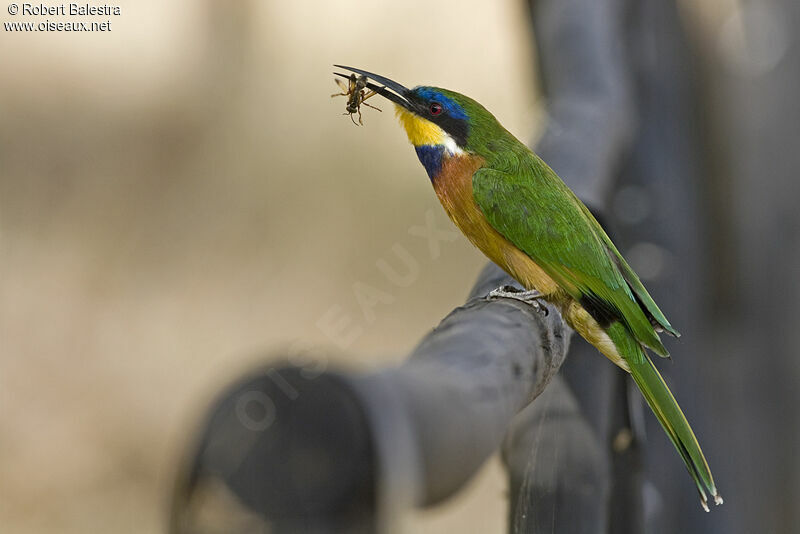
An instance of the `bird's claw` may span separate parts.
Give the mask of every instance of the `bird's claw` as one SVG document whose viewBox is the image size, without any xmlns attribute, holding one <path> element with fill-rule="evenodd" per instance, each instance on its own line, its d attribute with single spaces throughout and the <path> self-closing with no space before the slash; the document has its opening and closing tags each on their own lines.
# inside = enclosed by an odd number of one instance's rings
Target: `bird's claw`
<svg viewBox="0 0 800 534">
<path fill-rule="evenodd" d="M 520 301 L 535 307 L 546 316 L 549 314 L 548 308 L 542 303 L 543 296 L 539 291 L 533 290 L 524 290 L 508 285 L 504 285 L 489 292 L 487 299 L 491 300 L 501 298 L 507 298 Z"/>
</svg>

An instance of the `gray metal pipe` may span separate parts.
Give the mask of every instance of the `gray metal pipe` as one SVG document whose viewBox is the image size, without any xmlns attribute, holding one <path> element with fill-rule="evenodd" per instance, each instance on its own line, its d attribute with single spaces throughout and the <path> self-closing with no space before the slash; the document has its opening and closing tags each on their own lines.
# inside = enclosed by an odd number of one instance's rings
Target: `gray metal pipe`
<svg viewBox="0 0 800 534">
<path fill-rule="evenodd" d="M 251 373 L 221 395 L 203 426 L 176 488 L 172 518 L 173 532 L 208 532 L 197 527 L 194 510 L 209 508 L 194 504 L 197 495 L 224 490 L 223 502 L 231 500 L 229 494 L 271 526 L 271 532 L 387 532 L 395 530 L 410 507 L 434 504 L 457 491 L 501 444 L 516 414 L 541 394 L 564 360 L 570 335 L 556 309 L 545 311 L 511 299 L 488 300 L 481 295 L 512 281 L 493 264 L 484 269 L 467 303 L 451 312 L 399 366 L 367 374 L 332 372 L 312 375 L 292 366 L 269 366 Z M 234 519 L 223 521 L 229 532 L 236 532 Z"/>
</svg>

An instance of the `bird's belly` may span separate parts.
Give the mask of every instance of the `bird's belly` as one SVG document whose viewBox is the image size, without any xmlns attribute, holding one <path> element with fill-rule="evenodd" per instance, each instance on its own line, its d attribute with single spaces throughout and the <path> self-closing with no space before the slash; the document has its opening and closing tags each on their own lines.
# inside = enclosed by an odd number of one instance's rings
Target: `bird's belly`
<svg viewBox="0 0 800 534">
<path fill-rule="evenodd" d="M 534 289 L 553 300 L 559 292 L 560 288 L 551 277 L 544 272 L 528 255 L 498 234 L 503 241 L 495 247 L 490 243 L 483 243 L 479 240 L 470 240 L 491 259 L 491 260 L 502 268 L 527 289 Z"/>
<path fill-rule="evenodd" d="M 457 156 L 444 159 L 440 173 L 432 180 L 435 191 L 449 217 L 468 239 L 492 261 L 502 268 L 527 289 L 536 289 L 551 300 L 559 300 L 563 293 L 556 282 L 531 258 L 493 228 L 481 211 L 474 199 L 472 188 L 472 176 L 476 170 L 482 166 L 483 159 L 473 156 Z"/>
</svg>

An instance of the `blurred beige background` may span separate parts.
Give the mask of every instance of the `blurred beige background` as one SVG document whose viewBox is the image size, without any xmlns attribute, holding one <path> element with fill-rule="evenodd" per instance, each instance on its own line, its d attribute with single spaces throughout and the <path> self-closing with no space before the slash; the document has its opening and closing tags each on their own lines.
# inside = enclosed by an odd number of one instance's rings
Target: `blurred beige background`
<svg viewBox="0 0 800 534">
<path fill-rule="evenodd" d="M 188 433 L 216 391 L 248 366 L 276 350 L 302 342 L 336 355 L 328 364 L 368 368 L 398 361 L 448 310 L 462 302 L 484 259 L 462 239 L 443 243 L 437 258 L 409 228 L 424 225 L 430 212 L 441 229 L 450 229 L 425 175 L 387 103 L 377 102 L 383 113 L 364 108 L 364 128 L 354 126 L 342 113 L 345 100 L 333 98 L 332 63 L 343 63 L 384 74 L 408 85 L 434 84 L 468 93 L 491 109 L 508 129 L 523 139 L 531 139 L 543 121 L 535 96 L 535 63 L 523 1 L 380 2 L 174 1 L 119 1 L 123 15 L 92 19 L 113 22 L 110 33 L 0 33 L 0 357 L 0 524 L 4 533 L 160 532 L 174 467 Z M 413 519 L 414 532 L 501 532 L 505 521 L 505 483 L 494 459 L 464 494 Z M 376 265 L 381 259 L 397 266 L 396 244 L 412 255 L 419 271 L 407 288 L 391 284 Z M 330 338 L 317 324 L 332 309 L 352 322 L 350 343 Z M 354 297 L 353 284 L 366 284 L 382 292 L 373 314 L 364 312 Z M 703 14 L 713 19 L 733 2 L 705 2 Z M 42 19 L 8 15 L 3 5 L 2 22 Z"/>
<path fill-rule="evenodd" d="M 459 89 L 488 104 L 519 137 L 530 137 L 536 125 L 532 55 L 523 3 L 445 2 L 434 8 L 428 3 L 159 1 L 121 1 L 122 15 L 90 20 L 112 20 L 110 33 L 0 33 L 0 270 L 0 524 L 4 533 L 160 532 L 175 462 L 189 430 L 216 391 L 252 363 L 301 339 L 336 355 L 329 363 L 367 368 L 398 361 L 445 313 L 463 300 L 484 259 L 461 239 L 442 243 L 440 255 L 433 259 L 426 240 L 408 233 L 411 226 L 424 226 L 430 210 L 441 229 L 450 229 L 423 171 L 387 103 L 376 103 L 384 113 L 365 108 L 363 129 L 342 115 L 345 99 L 333 99 L 332 63 L 344 63 L 386 74 L 410 86 L 424 82 Z M 504 483 L 495 464 L 459 498 L 414 520 L 416 532 L 498 532 L 504 523 Z M 402 268 L 392 248 L 397 243 L 410 253 L 420 269 L 409 287 L 393 286 L 375 265 L 381 259 Z M 316 324 L 332 308 L 351 318 L 357 336 L 348 347 L 326 335 Z M 391 296 L 365 316 L 352 293 L 354 283 L 367 284 Z M 43 20 L 37 17 L 9 16 L 3 6 L 2 21 Z"/>
</svg>

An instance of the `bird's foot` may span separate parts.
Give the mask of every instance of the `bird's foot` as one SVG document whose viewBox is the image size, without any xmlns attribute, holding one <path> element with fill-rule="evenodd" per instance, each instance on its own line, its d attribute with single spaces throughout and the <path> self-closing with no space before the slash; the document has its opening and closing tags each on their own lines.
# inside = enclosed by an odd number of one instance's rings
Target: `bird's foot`
<svg viewBox="0 0 800 534">
<path fill-rule="evenodd" d="M 493 289 L 486 297 L 490 300 L 500 298 L 507 298 L 520 301 L 535 307 L 546 316 L 548 315 L 548 308 L 543 304 L 544 297 L 542 293 L 536 290 L 524 290 L 508 285 Z"/>
</svg>

